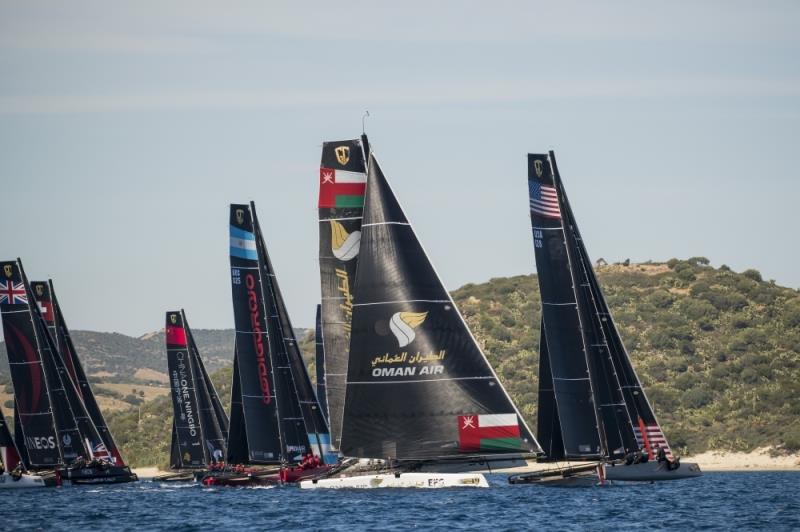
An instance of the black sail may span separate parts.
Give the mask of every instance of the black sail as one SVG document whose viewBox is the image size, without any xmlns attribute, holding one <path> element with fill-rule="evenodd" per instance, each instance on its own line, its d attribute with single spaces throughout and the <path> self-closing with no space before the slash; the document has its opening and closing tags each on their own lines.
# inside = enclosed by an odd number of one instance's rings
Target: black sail
<svg viewBox="0 0 800 532">
<path fill-rule="evenodd" d="M 621 454 L 618 450 L 647 447 L 650 452 L 655 444 L 664 448 L 671 458 L 671 450 L 634 368 L 609 309 L 588 255 L 556 165 L 554 154 L 550 152 L 564 206 L 564 210 L 574 239 L 584 281 L 581 285 L 591 316 L 598 344 L 597 357 L 599 369 L 599 378 L 605 379 L 610 403 L 600 408 L 603 413 L 604 424 L 611 428 L 606 430 L 609 443 L 609 454 L 613 457 Z"/>
<path fill-rule="evenodd" d="M 204 427 L 210 427 L 206 430 L 207 446 L 213 462 L 222 461 L 225 455 L 224 447 L 227 436 L 229 422 L 216 389 L 206 370 L 190 328 L 186 319 L 185 312 L 181 310 L 186 330 L 193 363 L 193 371 L 196 376 L 198 389 L 203 390 L 198 399 L 203 413 L 208 412 L 209 419 L 207 423 L 204 423 Z M 221 457 L 214 451 L 223 450 Z"/>
<path fill-rule="evenodd" d="M 319 177 L 319 258 L 321 282 L 321 317 L 323 334 L 323 346 L 326 357 L 326 385 L 328 418 L 333 448 L 339 448 L 341 435 L 352 317 L 352 289 L 359 255 L 366 175 L 362 144 L 366 145 L 366 136 L 361 140 L 332 141 L 323 143 Z"/>
<path fill-rule="evenodd" d="M 274 356 L 281 371 L 278 390 L 286 390 L 279 395 L 279 403 L 286 441 L 286 449 L 288 461 L 299 461 L 304 453 L 312 453 L 331 463 L 336 462 L 336 456 L 330 452 L 330 438 L 328 428 L 315 394 L 298 344 L 270 257 L 265 246 L 263 235 L 255 211 L 255 205 L 250 203 L 255 223 L 260 264 L 269 288 L 270 302 L 270 323 L 272 327 L 275 351 Z"/>
<path fill-rule="evenodd" d="M 598 413 L 600 438 L 605 447 L 606 456 L 615 459 L 621 458 L 628 452 L 637 447 L 630 415 L 624 401 L 623 392 L 614 363 L 613 349 L 607 340 L 606 329 L 606 317 L 603 313 L 604 299 L 601 293 L 589 258 L 557 167 L 554 154 L 550 152 L 549 156 L 554 172 L 556 186 L 563 216 L 566 238 L 571 250 L 572 264 L 576 281 L 575 288 L 584 334 L 587 339 L 587 358 L 592 378 L 595 406 Z"/>
<path fill-rule="evenodd" d="M 359 261 L 355 282 L 352 330 L 344 413 L 341 451 L 345 456 L 393 458 L 407 460 L 514 454 L 539 452 L 540 448 L 482 352 L 438 277 L 375 159 L 370 155 Z"/>
<path fill-rule="evenodd" d="M 233 464 L 241 464 L 250 462 L 250 455 L 247 438 L 239 373 L 239 360 L 238 349 L 235 349 L 234 355 L 232 375 L 231 406 L 228 433 L 226 444 L 227 451 L 226 462 Z"/>
<path fill-rule="evenodd" d="M 181 310 L 181 315 L 189 349 L 189 359 L 191 363 L 191 371 L 194 378 L 195 391 L 197 403 L 198 415 L 205 451 L 206 464 L 210 464 L 222 462 L 225 456 L 225 435 L 218 419 L 218 415 L 213 401 L 212 392 L 207 381 L 199 352 L 186 318 L 185 312 Z"/>
<path fill-rule="evenodd" d="M 54 289 L 52 281 L 48 281 L 42 291 L 45 296 L 49 296 L 49 303 L 40 300 L 40 307 L 44 319 L 50 329 L 49 317 L 53 317 L 54 338 L 71 379 L 80 396 L 89 418 L 97 431 L 100 441 L 91 441 L 93 447 L 92 452 L 94 457 L 109 460 L 119 466 L 126 466 L 124 461 L 97 402 L 82 364 L 76 350 L 62 310 Z M 34 293 L 38 300 L 37 283 L 34 283 Z"/>
<path fill-rule="evenodd" d="M 21 457 L 10 431 L 2 410 L 0 408 L 0 461 L 7 471 L 11 471 L 21 463 Z"/>
<path fill-rule="evenodd" d="M 89 458 L 71 408 L 70 398 L 62 380 L 56 361 L 58 355 L 19 261 L 0 262 L 0 310 L 2 314 L 4 335 L 14 389 L 21 436 L 25 449 L 22 454 L 30 461 L 24 465 L 30 469 L 41 469 L 70 463 L 79 457 Z"/>
<path fill-rule="evenodd" d="M 544 456 L 540 461 L 556 461 L 565 459 L 560 422 L 554 391 L 548 351 L 543 318 L 540 327 L 540 350 L 537 431 L 537 437 L 544 452 Z"/>
<path fill-rule="evenodd" d="M 323 414 L 328 420 L 328 411 L 326 385 L 325 358 L 322 330 L 321 317 L 321 305 L 317 305 L 315 325 L 315 359 L 316 381 L 316 394 Z"/>
<path fill-rule="evenodd" d="M 284 455 L 278 402 L 275 393 L 275 362 L 272 358 L 270 343 L 274 341 L 268 331 L 269 303 L 266 296 L 268 288 L 265 284 L 259 264 L 254 223 L 249 205 L 232 204 L 230 210 L 230 252 L 232 293 L 236 334 L 236 351 L 233 389 L 238 395 L 232 396 L 232 406 L 229 449 L 229 462 L 264 464 L 280 463 Z M 244 450 L 247 457 L 241 455 Z"/>
<path fill-rule="evenodd" d="M 594 404 L 592 386 L 587 359 L 586 346 L 577 299 L 573 288 L 578 282 L 573 276 L 568 241 L 566 237 L 558 196 L 550 161 L 546 155 L 529 154 L 528 159 L 528 178 L 531 220 L 537 271 L 541 295 L 544 340 L 541 344 L 547 348 L 554 398 L 560 423 L 564 458 L 598 458 L 604 455 L 598 430 L 598 422 Z"/>
<path fill-rule="evenodd" d="M 178 311 L 166 312 L 166 326 L 165 330 L 167 357 L 173 407 L 173 435 L 175 439 L 172 444 L 174 459 L 173 467 L 179 469 L 204 467 L 208 462 L 200 419 L 196 382 L 191 360 L 191 353 L 188 343 L 188 339 L 184 325 L 182 313 Z"/>
</svg>

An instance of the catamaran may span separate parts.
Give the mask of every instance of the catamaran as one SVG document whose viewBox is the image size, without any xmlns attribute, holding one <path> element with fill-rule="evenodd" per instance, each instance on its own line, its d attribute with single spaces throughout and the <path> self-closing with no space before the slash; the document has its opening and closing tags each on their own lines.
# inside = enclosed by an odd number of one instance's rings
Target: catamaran
<svg viewBox="0 0 800 532">
<path fill-rule="evenodd" d="M 551 151 L 547 154 L 528 154 L 528 176 L 530 211 L 537 271 L 541 295 L 538 437 L 544 448 L 543 462 L 588 462 L 588 465 L 558 467 L 541 472 L 511 476 L 508 480 L 513 483 L 596 484 L 605 480 L 650 481 L 695 477 L 701 474 L 697 464 L 681 463 L 674 457 L 625 348 L 594 272 Z M 667 459 L 655 460 L 659 448 Z"/>
<path fill-rule="evenodd" d="M 540 453 L 540 447 L 478 345 L 431 264 L 364 136 L 360 142 L 325 143 L 322 160 L 334 166 L 320 169 L 321 265 L 323 284 L 323 341 L 325 345 L 329 404 L 333 425 L 338 401 L 343 399 L 339 450 L 346 460 L 332 472 L 300 483 L 302 488 L 449 487 L 484 487 L 489 486 L 481 471 L 526 464 L 524 459 Z M 359 183 L 359 174 L 339 169 L 358 157 L 366 158 L 367 177 Z M 342 222 L 352 223 L 353 216 L 340 208 L 359 208 L 358 193 L 363 199 L 363 220 L 357 217 L 359 235 L 355 228 L 343 226 Z M 330 373 L 346 370 L 345 389 L 340 392 Z M 342 309 L 329 328 L 326 319 L 325 304 Z M 359 263 L 353 280 L 346 266 L 357 255 Z M 335 348 L 327 349 L 332 328 Z M 344 349 L 343 340 L 349 338 L 349 349 Z"/>
<path fill-rule="evenodd" d="M 255 204 L 245 205 L 231 205 L 230 228 L 230 252 L 234 314 L 236 327 L 236 349 L 234 363 L 230 428 L 227 444 L 227 461 L 229 465 L 224 471 L 211 473 L 202 480 L 206 485 L 243 485 L 263 483 L 291 483 L 328 471 L 337 458 L 331 451 L 329 432 L 301 354 L 255 212 Z"/>
<path fill-rule="evenodd" d="M 173 401 L 173 420 L 171 441 L 170 468 L 175 472 L 157 476 L 153 480 L 162 482 L 200 480 L 210 471 L 222 468 L 224 464 L 226 435 L 228 428 L 228 420 L 214 386 L 208 377 L 183 309 L 166 313 L 165 333 L 168 367 Z"/>
<path fill-rule="evenodd" d="M 110 437 L 76 354 L 50 283 L 37 283 L 35 292 L 26 278 L 21 260 L 0 262 L 0 310 L 15 395 L 15 436 L 21 460 L 27 470 L 44 475 L 48 479 L 52 477 L 60 484 L 89 484 L 130 482 L 138 479 L 121 460 L 118 451 L 111 453 L 94 419 L 105 429 L 106 436 Z M 52 326 L 43 316 L 52 312 Z M 40 299 L 37 304 L 36 293 Z"/>
</svg>

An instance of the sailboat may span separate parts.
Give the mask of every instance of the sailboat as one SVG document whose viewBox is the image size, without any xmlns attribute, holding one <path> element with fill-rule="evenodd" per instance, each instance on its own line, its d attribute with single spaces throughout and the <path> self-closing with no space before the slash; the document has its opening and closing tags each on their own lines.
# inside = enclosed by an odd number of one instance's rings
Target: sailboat
<svg viewBox="0 0 800 532">
<path fill-rule="evenodd" d="M 15 436 L 21 460 L 28 471 L 55 477 L 57 483 L 74 484 L 120 483 L 139 480 L 124 463 L 116 463 L 105 444 L 97 427 L 91 417 L 78 386 L 70 373 L 70 367 L 74 370 L 77 357 L 68 366 L 49 330 L 21 264 L 20 259 L 0 263 L 0 310 L 15 395 Z M 42 290 L 41 297 L 53 302 L 51 295 Z M 36 286 L 49 287 L 47 283 L 40 283 Z"/>
<path fill-rule="evenodd" d="M 528 154 L 528 173 L 530 210 L 537 270 L 542 302 L 540 351 L 538 436 L 546 454 L 540 461 L 590 462 L 588 466 L 560 468 L 544 472 L 511 476 L 511 483 L 546 482 L 593 484 L 607 480 L 648 481 L 695 477 L 701 474 L 698 465 L 675 460 L 622 341 L 594 272 L 551 151 L 547 154 Z M 660 448 L 668 459 L 660 462 L 654 459 Z"/>
<path fill-rule="evenodd" d="M 202 481 L 208 485 L 243 485 L 255 483 L 292 482 L 327 471 L 338 458 L 331 451 L 328 428 L 309 378 L 265 244 L 255 211 L 255 205 L 231 205 L 230 228 L 230 252 L 233 302 L 236 328 L 236 350 L 234 361 L 230 428 L 227 445 L 229 470 L 206 476 Z"/>
<path fill-rule="evenodd" d="M 0 408 L 0 489 L 43 487 L 47 485 L 43 476 L 29 474 L 21 461 L 19 452 L 12 437 L 2 410 Z M 54 485 L 55 481 L 50 484 Z"/>
<path fill-rule="evenodd" d="M 535 456 L 541 448 L 481 350 L 429 260 L 372 152 L 368 151 L 367 178 L 356 273 L 352 293 L 352 323 L 347 368 L 340 451 L 347 460 L 334 474 L 300 483 L 302 488 L 447 487 L 487 487 L 485 476 L 474 471 L 525 464 L 524 458 Z M 364 137 L 362 146 L 369 146 Z"/>
<path fill-rule="evenodd" d="M 228 421 L 213 385 L 208 377 L 183 309 L 167 312 L 165 330 L 168 367 L 173 405 L 173 418 L 170 460 L 170 469 L 177 472 L 154 477 L 154 481 L 168 482 L 201 479 L 210 470 L 219 469 L 223 466 L 225 454 L 225 443 Z"/>
<path fill-rule="evenodd" d="M 327 421 L 329 418 L 327 400 L 325 362 L 324 346 L 322 336 L 321 311 L 321 305 L 317 305 L 315 324 L 315 361 L 316 383 L 316 395 L 323 415 Z"/>
</svg>

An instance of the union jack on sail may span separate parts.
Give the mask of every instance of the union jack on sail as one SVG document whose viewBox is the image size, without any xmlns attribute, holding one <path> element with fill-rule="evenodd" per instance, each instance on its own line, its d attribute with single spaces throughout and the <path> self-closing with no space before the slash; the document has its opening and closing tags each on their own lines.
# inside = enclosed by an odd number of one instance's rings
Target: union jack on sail
<svg viewBox="0 0 800 532">
<path fill-rule="evenodd" d="M 12 304 L 28 304 L 28 299 L 23 282 L 15 283 L 10 280 L 7 282 L 0 281 L 0 303 Z"/>
</svg>

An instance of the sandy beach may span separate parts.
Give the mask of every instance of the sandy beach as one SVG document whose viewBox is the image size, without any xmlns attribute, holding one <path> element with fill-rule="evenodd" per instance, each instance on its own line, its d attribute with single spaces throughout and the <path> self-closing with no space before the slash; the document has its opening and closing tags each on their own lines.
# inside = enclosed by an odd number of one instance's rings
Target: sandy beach
<svg viewBox="0 0 800 532">
<path fill-rule="evenodd" d="M 771 456 L 769 448 L 760 448 L 748 453 L 740 452 L 707 452 L 686 457 L 682 460 L 689 462 L 697 462 L 703 471 L 800 471 L 800 454 L 782 454 Z"/>
</svg>

